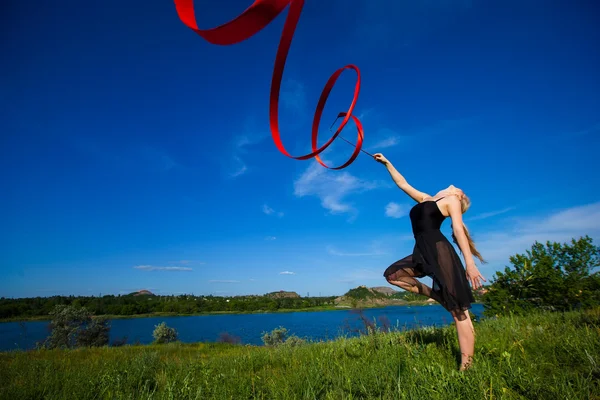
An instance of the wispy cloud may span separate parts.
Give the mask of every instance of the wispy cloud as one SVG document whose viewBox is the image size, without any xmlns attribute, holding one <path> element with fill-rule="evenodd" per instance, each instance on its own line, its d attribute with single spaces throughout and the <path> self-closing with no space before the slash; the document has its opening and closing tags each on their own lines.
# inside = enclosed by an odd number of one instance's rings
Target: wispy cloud
<svg viewBox="0 0 600 400">
<path fill-rule="evenodd" d="M 371 149 L 380 150 L 387 148 L 393 147 L 397 145 L 401 142 L 399 137 L 393 136 L 384 139 L 378 142 L 371 146 L 370 147 Z"/>
<path fill-rule="evenodd" d="M 380 183 L 363 180 L 354 176 L 348 172 L 328 171 L 316 162 L 312 162 L 306 170 L 294 183 L 294 193 L 296 197 L 315 196 L 319 198 L 321 202 L 321 206 L 333 214 L 338 214 L 347 213 L 354 217 L 359 213 L 347 199 L 351 195 L 375 189 L 381 186 Z"/>
<path fill-rule="evenodd" d="M 233 178 L 240 176 L 244 174 L 248 171 L 248 167 L 244 161 L 241 157 L 242 154 L 246 153 L 246 146 L 248 146 L 259 140 L 258 138 L 252 138 L 248 135 L 242 135 L 234 138 L 233 151 L 233 157 L 235 168 L 229 175 Z"/>
<path fill-rule="evenodd" d="M 297 274 L 295 272 L 287 271 L 283 271 L 278 274 L 283 275 L 293 275 Z"/>
<path fill-rule="evenodd" d="M 365 120 L 368 116 L 373 114 L 374 110 L 374 108 L 367 108 L 367 109 L 360 113 L 357 117 L 363 124 Z"/>
<path fill-rule="evenodd" d="M 413 141 L 417 140 L 421 141 L 439 135 L 446 133 L 450 133 L 464 130 L 466 126 L 476 121 L 476 117 L 464 118 L 442 120 L 427 126 L 416 127 L 406 130 L 398 130 L 387 128 L 383 128 L 378 130 L 375 136 L 375 143 L 365 146 L 372 151 L 379 151 L 401 145 L 404 149 L 410 149 Z"/>
<path fill-rule="evenodd" d="M 237 167 L 234 171 L 230 173 L 230 177 L 235 178 L 242 175 L 248 171 L 248 167 L 240 157 L 236 155 L 234 155 L 233 159 L 234 159 L 237 165 Z"/>
<path fill-rule="evenodd" d="M 280 218 L 284 216 L 284 213 L 280 211 L 278 212 L 277 212 L 272 208 L 266 204 L 263 204 L 262 209 L 263 213 L 264 213 L 267 215 L 274 215 L 280 217 Z"/>
<path fill-rule="evenodd" d="M 393 147 L 398 145 L 407 141 L 406 135 L 402 135 L 397 132 L 387 128 L 381 128 L 377 133 L 378 141 L 368 147 L 372 150 L 381 150 Z"/>
<path fill-rule="evenodd" d="M 582 236 L 588 235 L 596 241 L 600 238 L 600 226 L 597 221 L 600 221 L 600 202 L 577 206 L 553 212 L 545 216 L 533 217 L 523 217 L 516 219 L 512 219 L 512 225 L 505 229 L 488 232 L 472 232 L 477 246 L 482 254 L 489 262 L 489 266 L 483 266 L 481 271 L 502 268 L 509 263 L 509 256 L 519 253 L 523 253 L 531 247 L 535 241 L 542 243 L 549 241 L 564 243 Z M 486 276 L 489 281 L 490 276 Z"/>
<path fill-rule="evenodd" d="M 409 212 L 411 208 L 411 206 L 403 204 L 395 203 L 396 202 L 391 202 L 386 205 L 385 210 L 385 214 L 387 217 L 396 218 L 400 218 L 406 216 Z"/>
<path fill-rule="evenodd" d="M 224 283 L 228 284 L 239 283 L 241 282 L 238 280 L 209 280 L 210 283 Z"/>
<path fill-rule="evenodd" d="M 162 266 L 142 265 L 137 265 L 139 266 L 135 266 L 132 268 L 147 271 L 190 271 L 194 270 L 190 267 L 170 266 Z"/>
<path fill-rule="evenodd" d="M 504 214 L 511 211 L 516 209 L 516 207 L 509 207 L 502 209 L 484 213 L 479 214 L 469 218 L 464 218 L 472 221 L 475 220 L 480 220 L 485 219 L 503 214 Z"/>
<path fill-rule="evenodd" d="M 269 241 L 273 241 L 277 239 L 276 238 L 275 236 L 267 236 L 266 235 L 265 240 Z"/>
<path fill-rule="evenodd" d="M 228 162 L 227 167 L 229 170 L 233 164 L 233 170 L 230 170 L 229 177 L 234 178 L 241 176 L 250 171 L 248 165 L 244 159 L 246 154 L 248 153 L 248 148 L 257 145 L 269 136 L 269 132 L 263 131 L 259 129 L 254 129 L 252 124 L 249 120 L 245 125 L 244 129 L 245 133 L 235 136 L 232 142 L 232 157 L 231 155 L 232 162 Z"/>
</svg>

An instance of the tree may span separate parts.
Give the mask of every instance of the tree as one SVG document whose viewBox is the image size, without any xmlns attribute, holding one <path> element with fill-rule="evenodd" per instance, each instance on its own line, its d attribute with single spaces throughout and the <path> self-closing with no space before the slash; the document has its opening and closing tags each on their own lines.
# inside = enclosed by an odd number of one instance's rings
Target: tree
<svg viewBox="0 0 600 400">
<path fill-rule="evenodd" d="M 509 257 L 514 269 L 506 267 L 504 272 L 496 271 L 496 279 L 489 287 L 483 298 L 486 315 L 497 315 L 509 313 L 522 314 L 534 309 L 564 311 L 579 308 L 588 308 L 600 304 L 600 273 L 593 270 L 600 266 L 600 247 L 594 246 L 590 237 L 586 236 L 567 243 L 546 242 L 545 246 L 537 241 L 525 254 L 519 254 Z"/>
<path fill-rule="evenodd" d="M 160 344 L 172 342 L 176 341 L 178 336 L 177 331 L 173 328 L 167 326 L 165 322 L 163 322 L 160 324 L 155 326 L 155 330 L 153 332 L 153 336 L 155 340 L 155 343 Z"/>
<path fill-rule="evenodd" d="M 80 347 L 103 346 L 109 344 L 109 333 L 110 329 L 108 322 L 105 318 L 94 318 L 90 312 L 84 307 L 80 307 L 64 305 L 56 305 L 50 313 L 52 317 L 51 323 L 49 324 L 50 334 L 42 345 L 47 348 L 71 348 Z"/>
</svg>

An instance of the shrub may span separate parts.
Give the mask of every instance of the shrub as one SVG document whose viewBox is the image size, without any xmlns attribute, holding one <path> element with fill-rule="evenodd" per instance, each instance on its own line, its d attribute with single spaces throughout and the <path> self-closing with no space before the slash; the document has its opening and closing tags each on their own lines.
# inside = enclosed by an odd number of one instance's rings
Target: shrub
<svg viewBox="0 0 600 400">
<path fill-rule="evenodd" d="M 262 339 L 263 343 L 267 346 L 278 346 L 282 345 L 295 346 L 300 345 L 306 343 L 306 341 L 294 335 L 287 337 L 288 330 L 281 326 L 274 329 L 270 332 L 263 332 Z"/>
<path fill-rule="evenodd" d="M 573 239 L 570 243 L 563 244 L 548 242 L 544 245 L 537 242 L 524 254 L 518 254 L 510 257 L 513 268 L 506 267 L 504 272 L 496 272 L 496 278 L 483 298 L 486 315 L 521 314 L 537 309 L 556 311 L 591 308 L 600 304 L 600 273 L 592 271 L 600 265 L 600 248 L 592 245 L 592 239 L 587 236 L 577 240 Z"/>
<path fill-rule="evenodd" d="M 153 332 L 153 336 L 155 340 L 154 343 L 161 344 L 177 341 L 178 332 L 175 329 L 167 326 L 165 322 L 163 322 L 160 324 L 155 326 L 155 328 Z"/>
<path fill-rule="evenodd" d="M 80 307 L 63 305 L 57 305 L 50 313 L 52 319 L 49 325 L 50 333 L 49 337 L 45 340 L 42 346 L 48 348 L 69 348 L 82 347 L 103 346 L 109 344 L 109 334 L 110 328 L 106 318 L 94 318 L 90 312 L 84 307 Z"/>
</svg>

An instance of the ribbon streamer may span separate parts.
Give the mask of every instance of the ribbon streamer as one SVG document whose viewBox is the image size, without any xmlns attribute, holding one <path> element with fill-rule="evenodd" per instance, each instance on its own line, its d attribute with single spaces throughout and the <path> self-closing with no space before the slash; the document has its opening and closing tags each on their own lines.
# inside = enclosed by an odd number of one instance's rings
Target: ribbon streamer
<svg viewBox="0 0 600 400">
<path fill-rule="evenodd" d="M 178 16 L 183 23 L 211 44 L 222 45 L 232 45 L 250 38 L 264 28 L 272 21 L 289 5 L 289 11 L 284 26 L 277 51 L 272 78 L 270 94 L 269 120 L 272 137 L 278 150 L 288 157 L 299 160 L 306 160 L 314 157 L 320 164 L 326 168 L 337 170 L 347 167 L 355 160 L 361 150 L 364 134 L 362 125 L 359 119 L 352 114 L 359 94 L 361 81 L 360 72 L 357 66 L 350 64 L 336 70 L 328 80 L 320 96 L 314 116 L 312 127 L 312 149 L 311 153 L 299 156 L 292 156 L 285 148 L 281 140 L 278 117 L 279 98 L 281 83 L 287 57 L 294 33 L 304 5 L 304 0 L 257 0 L 237 17 L 228 22 L 214 28 L 203 30 L 198 28 L 195 16 L 193 0 L 174 0 Z M 347 69 L 353 69 L 357 75 L 353 98 L 348 110 L 339 114 L 338 119 L 343 117 L 341 124 L 331 138 L 321 147 L 317 147 L 318 128 L 327 99 L 341 73 Z M 357 142 L 350 158 L 343 164 L 337 167 L 329 167 L 321 159 L 319 155 L 332 143 L 345 127 L 351 117 L 357 128 Z"/>
</svg>

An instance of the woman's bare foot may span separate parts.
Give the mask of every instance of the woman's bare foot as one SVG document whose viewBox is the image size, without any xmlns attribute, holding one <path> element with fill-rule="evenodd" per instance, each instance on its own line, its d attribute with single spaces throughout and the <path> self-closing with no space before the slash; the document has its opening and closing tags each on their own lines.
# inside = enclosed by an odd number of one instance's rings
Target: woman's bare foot
<svg viewBox="0 0 600 400">
<path fill-rule="evenodd" d="M 464 371 L 472 367 L 472 356 L 470 356 L 464 353 L 461 353 L 462 357 L 463 355 L 463 360 L 459 369 L 459 371 Z M 465 356 L 467 360 L 465 361 L 464 362 L 464 358 Z"/>
</svg>

